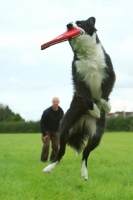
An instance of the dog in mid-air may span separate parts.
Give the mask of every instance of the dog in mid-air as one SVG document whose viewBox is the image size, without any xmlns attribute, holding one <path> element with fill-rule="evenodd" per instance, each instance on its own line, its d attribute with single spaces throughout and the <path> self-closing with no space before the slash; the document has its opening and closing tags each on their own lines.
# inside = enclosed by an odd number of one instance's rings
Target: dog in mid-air
<svg viewBox="0 0 133 200">
<path fill-rule="evenodd" d="M 78 27 L 83 30 L 80 36 L 70 39 L 69 38 L 69 42 L 74 54 L 74 57 L 72 63 L 72 74 L 74 93 L 72 101 L 69 108 L 63 118 L 60 125 L 60 146 L 57 157 L 53 162 L 43 169 L 43 172 L 51 172 L 55 167 L 65 153 L 66 145 L 67 144 L 73 148 L 79 153 L 83 150 L 82 157 L 82 163 L 81 174 L 85 181 L 88 179 L 87 161 L 91 151 L 93 151 L 99 144 L 105 129 L 106 121 L 106 113 L 110 112 L 111 108 L 109 101 L 109 96 L 113 88 L 115 81 L 115 75 L 110 57 L 106 52 L 101 44 L 99 39 L 96 33 L 95 23 L 96 19 L 93 17 L 91 17 L 86 20 L 80 21 L 76 21 L 75 25 L 72 23 L 67 24 L 68 31 L 74 27 Z"/>
</svg>

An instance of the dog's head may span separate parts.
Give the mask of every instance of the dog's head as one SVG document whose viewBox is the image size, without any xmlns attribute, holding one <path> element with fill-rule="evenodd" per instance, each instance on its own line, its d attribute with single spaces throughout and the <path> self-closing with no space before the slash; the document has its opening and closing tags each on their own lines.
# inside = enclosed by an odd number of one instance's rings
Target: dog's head
<svg viewBox="0 0 133 200">
<path fill-rule="evenodd" d="M 74 27 L 78 27 L 82 29 L 84 33 L 85 33 L 91 36 L 93 35 L 93 33 L 97 31 L 95 27 L 95 23 L 96 19 L 93 17 L 89 17 L 91 18 L 86 19 L 88 20 L 76 21 L 75 24 L 71 23 L 67 24 L 67 29 L 69 30 L 73 28 Z"/>
<path fill-rule="evenodd" d="M 89 53 L 87 53 L 91 51 L 89 50 L 94 48 L 95 44 L 100 42 L 98 37 L 96 33 L 95 23 L 96 19 L 93 17 L 91 17 L 86 20 L 78 21 L 77 21 L 74 23 L 76 24 L 72 23 L 67 24 L 67 29 L 70 30 L 74 28 L 78 28 L 82 30 L 82 34 L 79 35 L 74 37 L 75 38 L 71 38 L 68 40 L 70 45 L 72 48 L 73 52 L 77 54 L 78 52 L 78 57 L 84 56 L 88 56 Z"/>
</svg>

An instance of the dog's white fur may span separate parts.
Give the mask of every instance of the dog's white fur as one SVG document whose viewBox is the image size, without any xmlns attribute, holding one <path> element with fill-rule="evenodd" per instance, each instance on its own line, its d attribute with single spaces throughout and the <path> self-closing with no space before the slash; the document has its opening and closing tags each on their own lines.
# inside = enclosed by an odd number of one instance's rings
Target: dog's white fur
<svg viewBox="0 0 133 200">
<path fill-rule="evenodd" d="M 47 173 L 52 171 L 58 163 L 58 162 L 59 161 L 55 162 L 49 165 L 43 169 L 44 170 L 42 171 Z"/>
<path fill-rule="evenodd" d="M 73 132 L 77 132 L 77 129 L 82 129 L 84 122 L 85 121 L 86 121 L 85 126 L 85 127 L 88 132 L 88 136 L 90 132 L 92 133 L 91 136 L 93 136 L 95 134 L 96 130 L 96 122 L 95 118 L 90 117 L 90 114 L 89 117 L 86 113 L 86 115 L 84 115 L 80 118 L 78 122 L 74 124 L 73 128 L 72 126 L 69 132 L 69 136 L 70 138 L 72 133 L 73 135 Z"/>
<path fill-rule="evenodd" d="M 81 174 L 84 179 L 84 180 L 88 180 L 88 172 L 87 168 L 85 164 L 85 159 L 84 161 L 83 159 L 82 164 Z"/>
</svg>

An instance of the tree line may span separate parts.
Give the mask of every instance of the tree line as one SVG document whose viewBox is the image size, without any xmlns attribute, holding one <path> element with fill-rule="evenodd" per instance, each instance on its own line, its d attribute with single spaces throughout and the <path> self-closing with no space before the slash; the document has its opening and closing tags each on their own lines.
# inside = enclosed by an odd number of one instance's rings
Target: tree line
<svg viewBox="0 0 133 200">
<path fill-rule="evenodd" d="M 33 122 L 35 121 L 30 121 L 26 122 L 25 119 L 22 118 L 20 114 L 16 113 L 15 113 L 9 108 L 10 107 L 6 105 L 6 106 L 2 104 L 0 104 L 0 133 L 35 133 L 40 132 L 40 123 L 39 121 Z"/>
<path fill-rule="evenodd" d="M 16 114 L 7 106 L 0 104 L 0 133 L 39 133 L 40 131 L 40 121 L 30 121 L 26 122 L 18 113 Z M 106 131 L 128 131 L 132 132 L 133 130 L 133 117 L 128 117 L 119 116 L 115 117 L 107 118 L 106 129 Z"/>
<path fill-rule="evenodd" d="M 123 131 L 132 132 L 133 130 L 133 117 L 131 116 L 124 117 L 120 115 L 119 117 L 119 115 L 116 117 L 112 117 L 107 119 L 106 128 L 107 131 Z"/>
</svg>

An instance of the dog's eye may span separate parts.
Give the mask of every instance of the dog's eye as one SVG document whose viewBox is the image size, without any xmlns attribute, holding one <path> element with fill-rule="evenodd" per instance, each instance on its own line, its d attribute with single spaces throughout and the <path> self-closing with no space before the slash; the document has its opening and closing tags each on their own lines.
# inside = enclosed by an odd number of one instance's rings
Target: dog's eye
<svg viewBox="0 0 133 200">
<path fill-rule="evenodd" d="M 82 26 L 82 24 L 80 23 L 77 25 Z"/>
<path fill-rule="evenodd" d="M 78 21 L 76 22 L 77 26 L 82 27 L 82 22 L 80 21 Z"/>
</svg>

